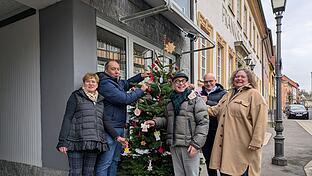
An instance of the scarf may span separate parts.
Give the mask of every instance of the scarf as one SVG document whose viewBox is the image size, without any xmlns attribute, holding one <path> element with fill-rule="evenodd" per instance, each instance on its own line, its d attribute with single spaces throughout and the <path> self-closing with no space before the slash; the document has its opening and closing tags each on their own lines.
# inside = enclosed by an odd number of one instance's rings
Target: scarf
<svg viewBox="0 0 312 176">
<path fill-rule="evenodd" d="M 93 92 L 89 92 L 84 88 L 86 87 L 82 87 L 82 89 L 89 99 L 93 101 L 93 102 L 97 102 L 96 101 L 98 97 L 98 91 Z"/>
<path fill-rule="evenodd" d="M 170 98 L 172 102 L 174 110 L 174 114 L 176 117 L 179 113 L 181 104 L 185 101 L 187 97 L 191 92 L 191 90 L 189 89 L 187 89 L 183 92 L 179 93 L 175 91 L 171 94 Z"/>
</svg>

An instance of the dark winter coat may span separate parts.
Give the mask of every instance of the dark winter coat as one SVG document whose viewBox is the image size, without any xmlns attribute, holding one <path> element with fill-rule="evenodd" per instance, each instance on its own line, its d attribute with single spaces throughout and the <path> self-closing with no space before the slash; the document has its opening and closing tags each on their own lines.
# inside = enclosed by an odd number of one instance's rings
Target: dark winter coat
<svg viewBox="0 0 312 176">
<path fill-rule="evenodd" d="M 214 142 L 216 131 L 218 126 L 218 122 L 217 118 L 213 117 L 210 117 L 209 120 L 209 129 L 206 142 L 203 148 L 202 149 L 204 157 L 205 155 L 206 163 L 209 165 L 210 158 L 212 149 Z M 208 96 L 208 100 L 207 100 L 206 104 L 210 106 L 214 106 L 217 105 L 220 100 L 226 93 L 226 92 L 221 84 L 216 83 L 216 90 L 210 93 L 209 96 L 205 89 L 205 87 L 202 87 L 202 91 L 200 92 L 202 96 Z"/>
<path fill-rule="evenodd" d="M 131 83 L 138 83 L 142 81 L 141 73 L 127 80 L 118 80 L 113 78 L 104 72 L 97 73 L 100 78 L 100 81 L 98 89 L 99 93 L 105 97 L 104 101 L 105 111 L 105 115 L 110 118 L 112 122 L 112 126 L 115 128 L 123 128 L 125 125 L 127 117 L 127 105 L 128 105 L 136 101 L 145 94 L 141 89 L 137 89 L 131 92 L 127 92 L 131 87 Z"/>
<path fill-rule="evenodd" d="M 218 104 L 219 100 L 226 94 L 226 92 L 221 84 L 216 83 L 216 90 L 210 93 L 209 96 L 208 95 L 208 94 L 204 87 L 202 87 L 202 91 L 200 93 L 202 96 L 208 96 L 208 99 L 206 103 L 206 104 L 210 106 L 214 106 Z M 209 130 L 213 130 L 216 131 L 218 125 L 217 118 L 210 118 L 209 129 Z"/>
<path fill-rule="evenodd" d="M 95 150 L 104 151 L 107 149 L 105 133 L 104 134 L 105 130 L 114 137 L 119 136 L 111 126 L 109 119 L 105 118 L 103 114 L 104 109 L 103 96 L 99 95 L 96 103 L 89 99 L 81 88 L 72 93 L 68 100 L 64 117 L 59 137 L 59 142 L 57 146 L 57 150 L 60 147 L 67 147 L 69 151 L 91 150 Z"/>
<path fill-rule="evenodd" d="M 166 117 L 159 117 L 154 119 L 157 128 L 167 128 L 167 144 L 170 146 L 183 146 L 187 147 L 191 145 L 197 149 L 199 149 L 204 145 L 208 131 L 209 125 L 207 106 L 203 100 L 195 94 L 194 90 L 191 94 L 195 95 L 195 97 L 189 96 L 181 105 L 180 109 L 180 113 L 176 116 L 175 115 L 173 105 L 171 101 L 167 106 L 167 113 Z"/>
</svg>

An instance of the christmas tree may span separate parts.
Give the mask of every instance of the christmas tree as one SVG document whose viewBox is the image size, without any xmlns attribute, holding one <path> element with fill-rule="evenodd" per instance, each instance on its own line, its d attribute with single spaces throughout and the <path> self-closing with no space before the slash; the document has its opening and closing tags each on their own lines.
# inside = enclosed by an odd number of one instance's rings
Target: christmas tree
<svg viewBox="0 0 312 176">
<path fill-rule="evenodd" d="M 151 128 L 143 123 L 144 121 L 152 119 L 155 117 L 165 117 L 165 109 L 167 104 L 170 99 L 170 95 L 172 91 L 171 84 L 171 79 L 174 73 L 178 69 L 173 65 L 175 64 L 163 65 L 158 58 L 151 66 L 149 66 L 151 73 L 148 81 L 149 87 L 147 95 L 140 99 L 132 108 L 130 114 L 129 143 L 129 147 L 124 149 L 120 169 L 123 175 L 150 176 L 169 176 L 174 174 L 171 157 L 168 146 L 166 144 L 166 129 L 161 129 Z"/>
</svg>

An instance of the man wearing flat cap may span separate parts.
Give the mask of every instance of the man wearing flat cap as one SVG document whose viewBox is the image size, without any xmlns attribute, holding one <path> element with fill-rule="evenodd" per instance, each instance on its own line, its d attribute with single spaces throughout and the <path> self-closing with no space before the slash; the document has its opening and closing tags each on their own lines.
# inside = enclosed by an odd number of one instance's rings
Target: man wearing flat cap
<svg viewBox="0 0 312 176">
<path fill-rule="evenodd" d="M 166 117 L 158 117 L 151 120 L 145 121 L 145 124 L 149 124 L 152 128 L 154 126 L 157 128 L 163 128 L 167 129 L 167 143 L 170 147 L 174 169 L 175 176 L 187 175 L 188 176 L 199 176 L 199 166 L 200 162 L 199 151 L 206 141 L 209 125 L 207 107 L 203 99 L 198 96 L 195 91 L 188 89 L 188 76 L 182 72 L 177 72 L 172 79 L 173 92 L 170 98 L 172 100 L 167 104 Z"/>
</svg>

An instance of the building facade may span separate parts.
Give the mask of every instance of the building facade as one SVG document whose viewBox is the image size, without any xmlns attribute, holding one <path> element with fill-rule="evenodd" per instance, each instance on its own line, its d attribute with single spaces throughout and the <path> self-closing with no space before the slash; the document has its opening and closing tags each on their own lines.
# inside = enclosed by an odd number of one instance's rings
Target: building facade
<svg viewBox="0 0 312 176">
<path fill-rule="evenodd" d="M 301 96 L 299 88 L 299 84 L 291 79 L 285 75 L 283 75 L 282 78 L 282 90 L 281 94 L 282 98 L 282 109 L 284 110 L 286 106 L 286 105 L 293 104 L 297 104 L 301 102 Z"/>
<path fill-rule="evenodd" d="M 118 60 L 121 65 L 122 78 L 128 78 L 146 69 L 157 58 L 165 63 L 175 63 L 190 76 L 194 73 L 191 60 L 194 56 L 192 37 L 201 36 L 207 44 L 214 45 L 206 33 L 201 30 L 194 22 L 196 14 L 194 1 L 183 0 L 179 1 L 149 0 L 122 0 L 118 1 L 112 0 L 48 0 L 44 1 L 28 0 L 4 0 L 0 2 L 1 7 L 0 14 L 0 51 L 1 55 L 0 64 L 1 96 L 3 100 L 0 107 L 0 155 L 1 167 L 30 167 L 38 169 L 28 169 L 30 173 L 23 173 L 23 175 L 34 175 L 34 172 L 47 173 L 43 168 L 49 168 L 53 170 L 67 170 L 67 157 L 57 152 L 56 146 L 67 99 L 72 91 L 80 87 L 82 82 L 81 78 L 87 72 L 103 71 L 105 63 L 111 59 Z M 165 43 L 171 41 L 176 47 L 174 52 L 168 53 L 163 51 Z M 17 175 L 26 169 L 0 169 L 0 175 L 10 174 L 2 172 L 15 170 Z"/>
<path fill-rule="evenodd" d="M 199 0 L 197 3 L 197 20 L 199 27 L 209 35 L 215 41 L 216 45 L 213 49 L 208 50 L 197 53 L 197 63 L 198 70 L 195 74 L 195 79 L 199 85 L 203 75 L 206 73 L 211 72 L 216 75 L 217 82 L 221 83 L 225 88 L 229 89 L 230 87 L 229 82 L 232 72 L 239 68 L 248 68 L 252 70 L 256 78 L 258 89 L 269 103 L 269 86 L 270 76 L 269 72 L 270 68 L 269 58 L 273 55 L 272 48 L 272 39 L 268 32 L 267 27 L 262 8 L 261 1 L 243 0 L 222 0 L 218 1 L 212 0 Z M 196 46 L 200 47 L 207 46 L 208 44 L 199 39 Z"/>
</svg>

